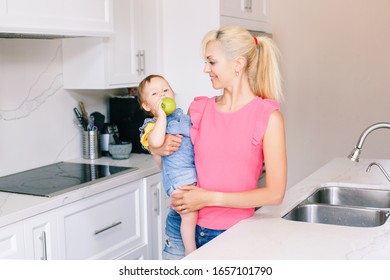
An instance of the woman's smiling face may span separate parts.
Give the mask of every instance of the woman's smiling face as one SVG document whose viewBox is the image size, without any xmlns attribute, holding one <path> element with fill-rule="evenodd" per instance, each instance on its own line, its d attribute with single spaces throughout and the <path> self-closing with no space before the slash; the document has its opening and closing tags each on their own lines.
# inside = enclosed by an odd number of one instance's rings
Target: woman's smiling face
<svg viewBox="0 0 390 280">
<path fill-rule="evenodd" d="M 219 41 L 215 40 L 207 43 L 205 51 L 205 60 L 204 72 L 210 76 L 212 84 L 214 89 L 221 89 L 229 87 L 232 81 L 235 76 L 234 65 L 234 60 L 229 59 L 224 49 Z"/>
</svg>

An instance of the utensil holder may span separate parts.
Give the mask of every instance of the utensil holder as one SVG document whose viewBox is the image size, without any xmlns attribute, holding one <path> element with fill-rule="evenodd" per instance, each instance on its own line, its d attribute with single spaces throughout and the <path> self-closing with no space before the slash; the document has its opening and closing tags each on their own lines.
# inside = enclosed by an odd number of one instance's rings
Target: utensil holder
<svg viewBox="0 0 390 280">
<path fill-rule="evenodd" d="M 96 159 L 101 157 L 100 142 L 99 131 L 83 131 L 83 140 L 82 138 L 83 144 L 83 158 L 86 159 Z"/>
</svg>

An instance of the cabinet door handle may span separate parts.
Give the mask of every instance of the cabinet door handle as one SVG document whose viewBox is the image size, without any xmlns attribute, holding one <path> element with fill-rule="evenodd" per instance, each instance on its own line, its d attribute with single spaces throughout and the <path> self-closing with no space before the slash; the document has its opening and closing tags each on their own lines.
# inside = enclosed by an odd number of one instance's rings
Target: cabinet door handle
<svg viewBox="0 0 390 280">
<path fill-rule="evenodd" d="M 47 252 L 46 237 L 46 233 L 47 232 L 43 231 L 41 236 L 40 238 L 42 242 L 42 250 L 43 256 L 42 254 L 41 260 L 47 260 Z"/>
<path fill-rule="evenodd" d="M 137 71 L 138 75 L 141 75 L 141 52 L 142 51 L 138 50 L 136 55 L 137 57 Z"/>
<path fill-rule="evenodd" d="M 157 189 L 156 190 L 154 193 L 155 198 L 156 202 L 155 203 L 156 207 L 153 210 L 158 214 L 156 215 L 160 215 L 160 191 L 161 190 Z"/>
<path fill-rule="evenodd" d="M 95 230 L 94 235 L 97 235 L 107 230 L 117 226 L 121 224 L 123 222 L 119 221 L 118 222 L 114 222 L 110 225 L 104 228 L 97 230 Z"/>
<path fill-rule="evenodd" d="M 138 50 L 137 55 L 137 69 L 138 75 L 142 75 L 145 74 L 145 51 L 143 50 Z"/>
<path fill-rule="evenodd" d="M 252 11 L 252 0 L 241 0 L 242 10 L 242 11 L 251 13 Z"/>
<path fill-rule="evenodd" d="M 145 73 L 145 51 L 143 50 L 141 51 L 140 52 L 141 61 L 140 70 L 141 74 L 144 75 Z"/>
</svg>

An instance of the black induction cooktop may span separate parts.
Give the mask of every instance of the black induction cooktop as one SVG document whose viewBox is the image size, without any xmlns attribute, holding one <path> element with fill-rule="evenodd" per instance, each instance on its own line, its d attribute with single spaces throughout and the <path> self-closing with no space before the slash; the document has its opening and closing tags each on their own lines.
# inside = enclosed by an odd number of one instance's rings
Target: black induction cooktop
<svg viewBox="0 0 390 280">
<path fill-rule="evenodd" d="M 50 197 L 64 193 L 87 185 L 93 181 L 102 180 L 107 177 L 126 171 L 135 170 L 138 168 L 132 167 L 123 167 L 98 164 L 93 164 L 66 162 L 60 162 L 48 165 L 25 171 L 1 177 L 0 178 L 0 191 L 39 196 Z"/>
</svg>

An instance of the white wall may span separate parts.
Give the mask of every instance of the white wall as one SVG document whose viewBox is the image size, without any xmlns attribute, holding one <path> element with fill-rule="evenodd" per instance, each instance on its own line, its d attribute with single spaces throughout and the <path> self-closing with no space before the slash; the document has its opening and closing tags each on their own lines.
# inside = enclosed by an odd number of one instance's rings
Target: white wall
<svg viewBox="0 0 390 280">
<path fill-rule="evenodd" d="M 373 123 L 381 121 L 390 121 L 390 78 L 389 74 L 390 64 L 390 16 L 390 0 L 375 0 L 371 1 L 361 0 L 300 0 L 294 1 L 272 0 L 272 8 L 273 34 L 282 54 L 281 66 L 284 79 L 284 89 L 286 100 L 283 106 L 286 123 L 289 169 L 288 186 L 292 185 L 335 157 L 346 157 L 352 149 L 362 131 Z M 361 157 L 370 158 L 390 158 L 390 131 L 378 130 L 371 134 L 364 145 Z"/>
<path fill-rule="evenodd" d="M 212 96 L 219 93 L 212 88 L 209 76 L 203 72 L 204 62 L 200 50 L 201 41 L 204 35 L 210 30 L 219 28 L 219 0 L 198 0 L 194 1 L 172 0 L 163 0 L 162 21 L 162 32 L 163 36 L 162 47 L 163 59 L 162 63 L 163 69 L 163 74 L 167 79 L 175 92 L 177 104 L 186 112 L 189 105 L 195 96 Z"/>
<path fill-rule="evenodd" d="M 73 107 L 78 106 L 78 101 L 83 101 L 88 112 L 99 111 L 106 115 L 106 92 L 87 91 L 81 92 L 69 92 L 63 89 L 62 82 L 62 59 L 61 40 L 40 40 L 0 39 L 0 176 L 44 165 L 63 160 L 68 160 L 82 156 L 81 141 L 81 132 L 74 122 L 75 118 Z"/>
</svg>

